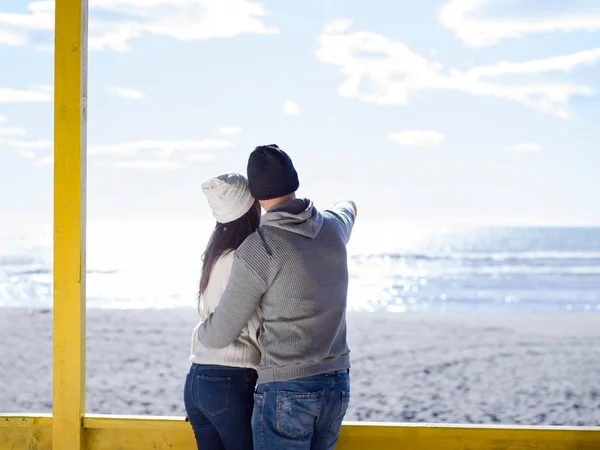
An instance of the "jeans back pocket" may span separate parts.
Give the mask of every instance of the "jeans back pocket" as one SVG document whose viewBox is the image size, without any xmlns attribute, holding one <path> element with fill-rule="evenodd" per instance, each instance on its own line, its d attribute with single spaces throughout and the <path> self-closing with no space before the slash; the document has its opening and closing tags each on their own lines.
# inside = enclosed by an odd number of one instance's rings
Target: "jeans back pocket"
<svg viewBox="0 0 600 450">
<path fill-rule="evenodd" d="M 301 392 L 277 391 L 276 424 L 277 432 L 287 437 L 296 439 L 306 436 L 313 430 L 315 423 L 321 412 L 324 396 L 324 391 L 314 392 Z"/>
<path fill-rule="evenodd" d="M 334 419 L 330 428 L 330 430 L 335 436 L 339 436 L 340 429 L 344 418 L 347 412 L 349 406 L 350 396 L 350 391 L 342 391 L 338 399 L 336 399 L 336 404 L 332 405 L 338 413 Z"/>
<path fill-rule="evenodd" d="M 194 385 L 193 390 L 195 394 L 198 407 L 206 414 L 213 416 L 221 414 L 227 411 L 229 406 L 229 400 L 232 380 L 231 377 L 211 377 L 200 374 L 196 374 L 194 381 Z"/>
</svg>

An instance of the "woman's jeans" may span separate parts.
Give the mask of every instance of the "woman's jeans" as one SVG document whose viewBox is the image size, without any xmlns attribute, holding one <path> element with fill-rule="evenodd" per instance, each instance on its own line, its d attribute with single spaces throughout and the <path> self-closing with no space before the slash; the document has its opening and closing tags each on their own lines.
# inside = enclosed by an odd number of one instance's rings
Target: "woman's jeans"
<svg viewBox="0 0 600 450">
<path fill-rule="evenodd" d="M 253 396 L 257 378 L 256 370 L 250 369 L 224 366 L 192 364 L 186 379 L 184 394 L 185 407 L 194 432 L 198 448 L 204 450 L 252 450 L 252 440 L 251 419 L 253 407 Z"/>
<path fill-rule="evenodd" d="M 267 383 L 258 385 L 254 396 L 255 404 L 252 420 L 254 450 L 332 450 L 337 442 L 342 421 L 346 413 L 350 397 L 350 380 L 348 369 L 284 382 Z"/>
</svg>

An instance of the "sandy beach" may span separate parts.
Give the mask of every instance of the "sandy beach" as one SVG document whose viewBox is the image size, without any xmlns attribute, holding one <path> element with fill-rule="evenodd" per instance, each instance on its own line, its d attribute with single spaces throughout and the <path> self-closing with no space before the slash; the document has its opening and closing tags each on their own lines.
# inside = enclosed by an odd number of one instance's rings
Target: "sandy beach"
<svg viewBox="0 0 600 450">
<path fill-rule="evenodd" d="M 351 409 L 346 419 L 377 421 L 578 425 L 600 426 L 600 314 L 505 314 L 457 315 L 352 313 L 348 315 L 349 337 L 353 356 Z M 183 415 L 182 386 L 188 366 L 189 338 L 196 319 L 194 309 L 154 310 L 108 310 L 92 309 L 88 311 L 87 396 L 88 413 Z M 52 349 L 52 311 L 0 308 L 0 412 L 51 412 Z"/>
</svg>

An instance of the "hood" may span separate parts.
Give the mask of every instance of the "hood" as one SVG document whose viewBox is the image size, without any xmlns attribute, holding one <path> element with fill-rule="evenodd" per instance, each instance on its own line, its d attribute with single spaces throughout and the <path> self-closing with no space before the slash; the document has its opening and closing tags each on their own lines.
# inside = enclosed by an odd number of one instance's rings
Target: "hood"
<svg viewBox="0 0 600 450">
<path fill-rule="evenodd" d="M 268 226 L 284 230 L 312 239 L 316 237 L 320 231 L 323 224 L 323 216 L 319 213 L 310 200 L 306 199 L 294 199 L 270 209 L 261 219 L 261 226 Z"/>
</svg>

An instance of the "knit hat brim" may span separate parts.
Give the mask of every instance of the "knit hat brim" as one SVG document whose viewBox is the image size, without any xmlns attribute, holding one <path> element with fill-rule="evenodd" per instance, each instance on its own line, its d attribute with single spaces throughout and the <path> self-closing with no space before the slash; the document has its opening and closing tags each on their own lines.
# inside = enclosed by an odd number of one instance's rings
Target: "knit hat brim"
<svg viewBox="0 0 600 450">
<path fill-rule="evenodd" d="M 286 189 L 279 191 L 273 191 L 267 194 L 258 195 L 254 196 L 255 199 L 261 201 L 265 201 L 274 199 L 287 196 L 296 192 L 299 188 L 299 180 L 296 183 L 288 185 Z"/>
</svg>

